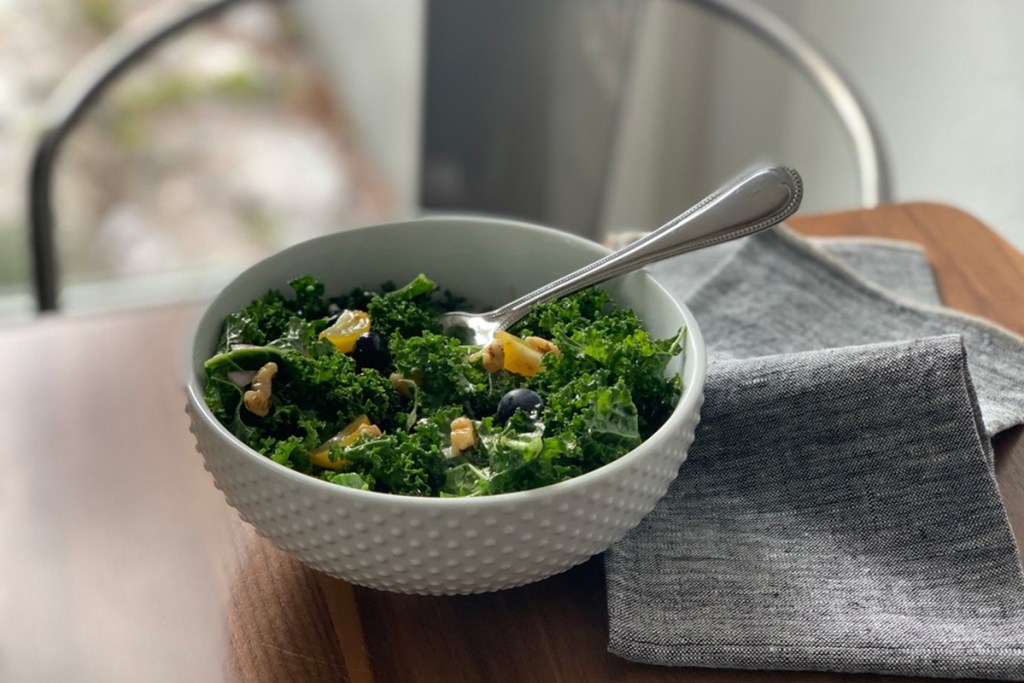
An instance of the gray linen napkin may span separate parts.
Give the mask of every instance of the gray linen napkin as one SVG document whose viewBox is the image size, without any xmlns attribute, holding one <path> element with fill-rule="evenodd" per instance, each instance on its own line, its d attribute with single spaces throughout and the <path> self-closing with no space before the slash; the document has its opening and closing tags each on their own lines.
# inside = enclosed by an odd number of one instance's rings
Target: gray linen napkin
<svg viewBox="0 0 1024 683">
<path fill-rule="evenodd" d="M 644 521 L 606 554 L 611 652 L 627 658 L 654 664 L 763 669 L 827 670 L 915 675 L 1024 679 L 1024 585 L 1019 558 L 995 483 L 989 435 L 1024 420 L 1024 344 L 1013 335 L 985 323 L 929 305 L 938 299 L 922 253 L 893 244 L 809 241 L 777 229 L 719 253 L 717 264 L 707 256 L 687 255 L 652 268 L 662 282 L 688 299 L 709 344 L 710 363 L 702 419 L 690 456 L 667 495 Z"/>
</svg>

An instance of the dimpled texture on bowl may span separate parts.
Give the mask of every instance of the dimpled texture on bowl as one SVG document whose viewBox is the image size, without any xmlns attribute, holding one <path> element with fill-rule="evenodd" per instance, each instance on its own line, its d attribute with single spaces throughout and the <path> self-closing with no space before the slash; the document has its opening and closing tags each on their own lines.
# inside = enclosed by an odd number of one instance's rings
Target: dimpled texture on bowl
<svg viewBox="0 0 1024 683">
<path fill-rule="evenodd" d="M 460 594 L 498 590 L 546 578 L 602 552 L 638 523 L 667 491 L 692 443 L 703 397 L 704 347 L 693 317 L 643 272 L 626 276 L 607 287 L 616 300 L 637 310 L 655 336 L 667 336 L 684 324 L 688 327 L 682 370 L 686 387 L 674 412 L 661 430 L 627 455 L 599 469 L 565 482 L 529 491 L 467 499 L 409 497 L 366 492 L 333 485 L 282 467 L 246 447 L 213 417 L 203 401 L 202 361 L 211 354 L 225 314 L 291 278 L 307 272 L 324 279 L 330 293 L 391 279 L 397 283 L 422 271 L 457 293 L 472 292 L 479 305 L 503 301 L 599 257 L 604 252 L 598 245 L 547 229 L 507 221 L 461 218 L 424 220 L 338 233 L 293 247 L 253 267 L 225 289 L 209 308 L 197 330 L 187 391 L 191 429 L 215 483 L 242 518 L 276 546 L 312 568 L 359 585 L 403 593 Z M 396 243 L 417 251 L 422 258 L 387 266 L 381 253 L 370 258 L 378 262 L 350 268 L 351 254 L 369 248 L 384 249 Z M 349 272 L 332 283 L 323 274 L 329 264 Z M 545 253 L 544 265 L 524 266 L 529 253 Z M 473 268 L 457 267 L 468 255 L 476 261 Z M 529 250 L 515 248 L 520 239 L 533 243 Z"/>
</svg>

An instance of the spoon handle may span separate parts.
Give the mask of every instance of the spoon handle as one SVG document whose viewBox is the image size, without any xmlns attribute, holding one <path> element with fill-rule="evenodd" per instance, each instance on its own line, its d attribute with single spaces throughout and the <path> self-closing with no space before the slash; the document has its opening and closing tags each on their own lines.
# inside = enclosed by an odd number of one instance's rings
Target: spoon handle
<svg viewBox="0 0 1024 683">
<path fill-rule="evenodd" d="M 604 257 L 493 311 L 491 317 L 504 329 L 520 319 L 536 304 L 555 299 L 659 260 L 749 235 L 782 222 L 797 210 L 802 198 L 802 180 L 797 172 L 784 166 L 758 170 L 721 189 L 651 233 Z"/>
</svg>

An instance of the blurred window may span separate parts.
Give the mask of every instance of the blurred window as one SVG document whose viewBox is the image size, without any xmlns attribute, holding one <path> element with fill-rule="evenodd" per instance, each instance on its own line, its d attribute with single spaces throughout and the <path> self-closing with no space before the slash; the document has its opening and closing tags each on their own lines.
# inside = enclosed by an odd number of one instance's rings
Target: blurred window
<svg viewBox="0 0 1024 683">
<path fill-rule="evenodd" d="M 243 267 L 274 250 L 312 236 L 387 217 L 391 201 L 389 187 L 361 153 L 345 114 L 343 99 L 304 48 L 301 34 L 284 10 L 270 3 L 254 3 L 229 10 L 221 19 L 194 28 L 160 48 L 114 84 L 71 135 L 61 153 L 55 180 L 54 208 L 61 283 L 61 307 L 66 310 L 140 304 L 207 295 Z M 26 174 L 37 132 L 39 106 L 71 67 L 117 28 L 159 3 L 152 0 L 0 0 L 0 319 L 34 309 L 27 285 L 31 276 L 25 217 Z"/>
</svg>

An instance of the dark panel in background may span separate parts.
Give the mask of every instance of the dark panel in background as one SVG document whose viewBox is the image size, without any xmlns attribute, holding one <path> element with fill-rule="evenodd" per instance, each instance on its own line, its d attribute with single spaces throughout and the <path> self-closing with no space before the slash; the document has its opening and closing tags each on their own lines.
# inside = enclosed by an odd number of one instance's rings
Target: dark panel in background
<svg viewBox="0 0 1024 683">
<path fill-rule="evenodd" d="M 621 106 L 634 19 L 643 3 L 623 0 L 526 0 L 519 3 L 495 0 L 437 0 L 428 4 L 423 165 L 420 202 L 426 210 L 455 209 L 521 217 L 592 236 L 597 230 L 612 143 Z"/>
</svg>

